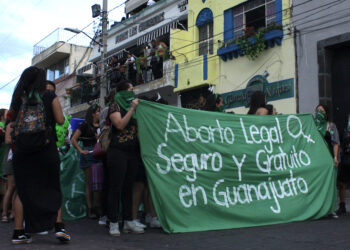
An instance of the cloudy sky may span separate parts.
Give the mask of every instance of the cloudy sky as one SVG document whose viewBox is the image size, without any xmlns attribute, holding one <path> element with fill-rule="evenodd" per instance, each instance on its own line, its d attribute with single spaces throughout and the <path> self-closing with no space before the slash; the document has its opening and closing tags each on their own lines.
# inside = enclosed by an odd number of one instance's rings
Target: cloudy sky
<svg viewBox="0 0 350 250">
<path fill-rule="evenodd" d="M 0 34 L 0 108 L 8 108 L 10 103 L 13 90 L 22 71 L 27 67 L 31 65 L 31 60 L 33 56 L 33 46 L 57 28 L 61 28 L 68 27 L 82 29 L 94 20 L 91 16 L 91 6 L 94 4 L 100 4 L 102 8 L 102 0 L 62 0 L 58 1 L 40 0 L 0 0 L 2 8 L 0 10 L 0 21 L 1 25 Z M 110 23 L 114 20 L 120 20 L 124 13 L 124 6 L 125 5 L 121 5 L 125 0 L 108 0 L 108 11 L 119 5 L 121 6 L 109 13 Z M 92 24 L 85 31 L 91 34 L 94 25 Z M 98 22 L 98 17 L 95 21 Z"/>
</svg>

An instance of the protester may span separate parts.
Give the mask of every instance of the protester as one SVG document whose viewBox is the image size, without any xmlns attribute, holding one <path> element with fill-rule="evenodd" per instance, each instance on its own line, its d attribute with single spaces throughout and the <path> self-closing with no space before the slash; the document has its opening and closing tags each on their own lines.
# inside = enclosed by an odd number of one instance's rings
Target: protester
<svg viewBox="0 0 350 250">
<path fill-rule="evenodd" d="M 345 201 L 347 184 L 350 182 L 350 127 L 348 127 L 345 131 L 342 142 L 341 162 L 339 166 L 338 176 L 339 186 L 339 201 L 340 199 L 339 207 L 336 213 L 337 213 L 338 217 L 340 215 L 346 214 L 346 210 Z M 349 117 L 349 123 L 350 121 L 350 115 Z"/>
<path fill-rule="evenodd" d="M 95 159 L 93 155 L 93 149 L 97 141 L 99 130 L 99 118 L 100 108 L 97 104 L 93 104 L 95 105 L 90 106 L 86 113 L 85 121 L 81 123 L 78 129 L 74 133 L 71 139 L 73 146 L 77 149 L 80 154 L 80 168 L 84 171 L 86 184 L 85 189 L 86 200 L 88 208 L 88 217 L 96 220 L 97 216 L 96 212 L 102 213 L 99 211 L 93 211 L 93 196 L 90 188 L 91 184 L 91 165 L 95 163 Z M 100 203 L 100 197 L 98 193 L 96 193 L 97 202 L 97 210 L 101 210 Z M 82 142 L 83 146 L 82 148 L 78 143 L 78 140 Z"/>
<path fill-rule="evenodd" d="M 333 158 L 333 165 L 335 168 L 338 167 L 340 158 L 340 153 L 339 149 L 340 143 L 339 136 L 337 128 L 335 124 L 329 120 L 329 114 L 327 105 L 319 104 L 316 108 L 315 122 L 318 130 L 323 137 Z M 332 212 L 331 216 L 334 218 L 338 218 L 337 214 Z"/>
<path fill-rule="evenodd" d="M 118 83 L 114 102 L 109 107 L 109 116 L 112 126 L 112 135 L 110 145 L 107 154 L 107 160 L 109 175 L 109 202 L 108 215 L 110 222 L 110 228 L 109 233 L 113 236 L 120 236 L 119 226 L 118 222 L 120 217 L 119 214 L 120 200 L 122 204 L 122 216 L 124 223 L 123 232 L 144 233 L 143 228 L 137 226 L 132 220 L 132 190 L 136 175 L 139 161 L 139 146 L 137 136 L 137 132 L 136 121 L 132 116 L 138 104 L 138 99 L 134 99 L 133 86 L 131 81 L 123 81 Z"/>
<path fill-rule="evenodd" d="M 56 86 L 54 82 L 47 80 L 46 83 L 46 90 L 48 90 L 54 92 L 56 91 Z"/>
<path fill-rule="evenodd" d="M 55 94 L 49 91 L 45 91 L 45 71 L 33 66 L 24 70 L 15 89 L 12 99 L 10 109 L 11 126 L 14 126 L 14 136 L 15 147 L 13 155 L 13 166 L 14 174 L 18 195 L 15 200 L 15 227 L 12 239 L 13 244 L 31 243 L 31 237 L 26 233 L 34 233 L 46 231 L 55 228 L 56 234 L 56 238 L 63 242 L 69 241 L 70 237 L 65 231 L 61 216 L 61 210 L 62 196 L 60 187 L 59 172 L 60 161 L 56 145 L 54 128 L 56 123 L 63 124 L 64 118 L 60 104 Z M 36 122 L 35 125 L 43 125 L 42 126 L 39 134 L 35 134 L 31 127 L 24 126 L 28 121 L 27 119 L 22 118 L 29 114 L 26 109 L 28 107 L 35 110 L 37 115 L 37 119 L 32 119 L 28 122 Z M 22 131 L 30 132 L 26 136 L 22 136 Z M 41 118 L 40 112 L 44 112 L 45 120 Z M 46 135 L 42 138 L 36 137 L 40 134 Z M 29 140 L 30 138 L 35 139 L 40 141 Z M 22 221 L 25 220 L 25 229 Z M 44 124 L 38 123 L 43 120 Z M 38 130 L 38 126 L 33 127 Z"/>
<path fill-rule="evenodd" d="M 116 91 L 117 90 L 113 89 L 109 92 L 109 95 L 105 97 L 105 106 L 100 113 L 99 118 L 99 125 L 102 132 L 104 128 L 105 129 L 110 126 L 110 122 L 108 118 L 108 114 L 109 106 L 114 100 L 114 98 Z M 98 224 L 101 225 L 107 225 L 108 221 L 108 178 L 104 178 L 103 188 L 101 192 L 101 200 L 102 214 L 100 217 Z M 104 169 L 104 176 L 108 176 L 107 160 L 107 156 L 105 154 L 102 158 L 103 165 Z"/>
<path fill-rule="evenodd" d="M 14 215 L 13 211 L 14 211 L 13 205 L 11 206 L 12 208 L 12 212 L 10 216 L 8 210 L 10 203 L 12 204 L 12 201 L 14 197 L 16 188 L 15 182 L 13 174 L 12 159 L 12 151 L 11 147 L 12 141 L 10 133 L 11 130 L 9 121 L 7 121 L 6 125 L 5 138 L 6 148 L 3 161 L 2 162 L 2 167 L 3 175 L 8 178 L 7 179 L 7 188 L 5 194 L 3 198 L 1 222 L 9 222 L 10 220 Z"/>
<path fill-rule="evenodd" d="M 255 91 L 252 95 L 250 101 L 250 108 L 248 112 L 248 114 L 265 115 L 269 114 L 268 113 L 268 111 L 266 108 L 266 99 L 265 94 L 261 91 Z"/>
<path fill-rule="evenodd" d="M 268 111 L 268 115 L 276 115 L 277 113 L 276 108 L 271 104 L 266 104 L 265 107 Z"/>
<path fill-rule="evenodd" d="M 216 97 L 216 101 L 215 103 L 216 107 L 216 111 L 219 112 L 225 112 L 224 104 L 223 99 L 221 95 L 219 95 Z"/>
</svg>

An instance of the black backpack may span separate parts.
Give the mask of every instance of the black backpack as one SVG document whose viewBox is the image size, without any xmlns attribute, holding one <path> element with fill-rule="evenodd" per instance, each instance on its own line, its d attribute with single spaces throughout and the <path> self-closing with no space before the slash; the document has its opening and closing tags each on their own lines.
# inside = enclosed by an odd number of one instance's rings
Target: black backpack
<svg viewBox="0 0 350 250">
<path fill-rule="evenodd" d="M 32 91 L 28 96 L 23 98 L 15 123 L 14 130 L 12 135 L 16 149 L 22 152 L 31 153 L 36 152 L 41 150 L 50 143 L 51 138 L 50 137 L 52 128 L 46 125 L 46 114 L 44 105 L 42 100 L 37 91 L 33 95 Z"/>
</svg>

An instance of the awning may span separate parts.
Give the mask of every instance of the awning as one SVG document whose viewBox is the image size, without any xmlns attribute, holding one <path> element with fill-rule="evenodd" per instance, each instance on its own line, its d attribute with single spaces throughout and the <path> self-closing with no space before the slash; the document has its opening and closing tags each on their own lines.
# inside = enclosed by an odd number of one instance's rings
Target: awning
<svg viewBox="0 0 350 250">
<path fill-rule="evenodd" d="M 144 35 L 137 40 L 137 45 L 139 46 L 149 42 L 165 34 L 169 33 L 171 28 L 175 29 L 177 26 L 178 21 L 174 21 L 164 25 Z"/>
</svg>

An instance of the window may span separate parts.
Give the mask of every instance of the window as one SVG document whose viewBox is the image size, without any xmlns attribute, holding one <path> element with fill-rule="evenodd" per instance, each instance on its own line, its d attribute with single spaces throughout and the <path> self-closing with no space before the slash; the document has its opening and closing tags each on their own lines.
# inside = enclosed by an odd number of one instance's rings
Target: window
<svg viewBox="0 0 350 250">
<path fill-rule="evenodd" d="M 248 27 L 254 27 L 254 30 L 257 31 L 261 28 L 270 26 L 276 22 L 276 0 L 253 0 L 241 5 L 233 8 L 234 22 L 234 37 L 236 38 L 244 35 L 244 29 Z"/>
<path fill-rule="evenodd" d="M 58 63 L 51 66 L 47 69 L 47 80 L 53 81 L 65 75 L 68 75 L 69 73 L 69 58 L 66 58 Z"/>
<path fill-rule="evenodd" d="M 198 26 L 199 32 L 199 55 L 209 54 L 213 54 L 213 22 L 209 22 L 209 23 L 203 25 L 199 27 Z"/>
</svg>

